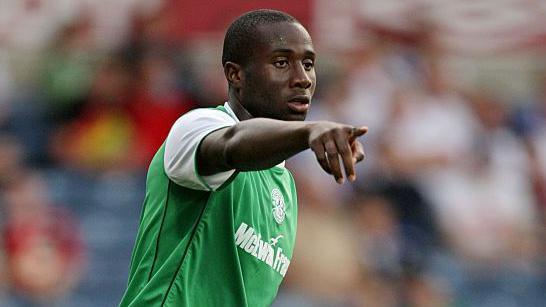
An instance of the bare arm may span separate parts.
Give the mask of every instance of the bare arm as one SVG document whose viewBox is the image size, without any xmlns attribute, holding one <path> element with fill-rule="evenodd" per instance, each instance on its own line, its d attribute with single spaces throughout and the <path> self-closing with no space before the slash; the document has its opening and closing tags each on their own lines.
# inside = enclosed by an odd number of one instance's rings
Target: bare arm
<svg viewBox="0 0 546 307">
<path fill-rule="evenodd" d="M 243 171 L 267 169 L 294 155 L 299 152 L 309 148 L 313 150 L 320 165 L 327 173 L 332 174 L 337 182 L 343 183 L 343 176 L 340 165 L 340 160 L 344 167 L 346 176 L 350 181 L 354 181 L 355 177 L 354 164 L 364 158 L 363 146 L 355 139 L 368 131 L 366 127 L 358 128 L 332 122 L 292 122 L 261 118 L 243 121 L 233 126 L 215 131 L 204 138 L 197 154 L 197 162 L 200 175 L 210 175 L 232 169 Z"/>
</svg>

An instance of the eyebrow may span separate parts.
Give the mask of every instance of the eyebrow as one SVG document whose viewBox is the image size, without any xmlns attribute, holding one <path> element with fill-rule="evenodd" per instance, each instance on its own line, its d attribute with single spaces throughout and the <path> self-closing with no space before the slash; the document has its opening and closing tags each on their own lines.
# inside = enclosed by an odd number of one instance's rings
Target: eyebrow
<svg viewBox="0 0 546 307">
<path fill-rule="evenodd" d="M 294 50 L 285 48 L 278 48 L 273 50 L 272 53 L 294 53 Z M 311 56 L 315 57 L 316 56 L 315 52 L 310 50 L 307 50 L 303 53 L 307 56 Z"/>
</svg>

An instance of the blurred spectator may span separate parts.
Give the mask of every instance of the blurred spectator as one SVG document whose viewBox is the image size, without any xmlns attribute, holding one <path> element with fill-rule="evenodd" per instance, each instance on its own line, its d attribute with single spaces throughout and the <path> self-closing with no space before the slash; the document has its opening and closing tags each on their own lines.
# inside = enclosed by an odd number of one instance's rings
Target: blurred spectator
<svg viewBox="0 0 546 307">
<path fill-rule="evenodd" d="M 386 171 L 403 178 L 410 178 L 417 182 L 434 182 L 434 177 L 440 175 L 438 172 L 448 172 L 468 162 L 460 157 L 470 156 L 474 139 L 473 135 L 476 130 L 476 121 L 462 96 L 450 88 L 440 67 L 439 59 L 432 58 L 426 64 L 423 88 L 402 90 L 397 95 L 388 120 L 389 124 L 385 129 L 385 133 L 382 143 L 381 159 Z"/>
<path fill-rule="evenodd" d="M 481 96 L 474 98 L 473 105 L 481 124 L 480 134 L 476 134 L 476 151 L 472 154 L 476 158 L 470 168 L 464 169 L 447 180 L 437 183 L 437 197 L 439 213 L 452 242 L 460 253 L 472 260 L 520 261 L 527 262 L 532 260 L 535 243 L 536 220 L 533 203 L 531 197 L 531 187 L 527 178 L 529 173 L 527 157 L 523 145 L 507 127 L 507 111 L 500 103 L 493 101 L 488 97 Z"/>
<path fill-rule="evenodd" d="M 351 206 L 353 221 L 358 233 L 357 238 L 359 249 L 360 262 L 363 274 L 362 285 L 362 300 L 368 302 L 365 306 L 392 306 L 398 304 L 413 306 L 447 306 L 449 299 L 448 291 L 435 280 L 428 277 L 426 272 L 430 269 L 429 265 L 436 250 L 440 248 L 435 222 L 429 208 L 424 206 L 418 195 L 414 195 L 415 192 L 401 185 L 387 185 L 376 191 L 362 192 L 355 197 Z M 432 305 L 427 305 L 422 302 L 427 302 Z"/>
<path fill-rule="evenodd" d="M 138 152 L 134 152 L 130 155 L 138 155 L 140 160 L 138 164 L 143 168 L 147 167 L 151 159 L 166 137 L 171 127 L 178 118 L 184 113 L 195 107 L 196 103 L 189 98 L 180 88 L 176 67 L 172 56 L 168 51 L 151 49 L 144 52 L 137 64 L 137 77 L 135 81 L 128 106 L 128 110 L 135 128 L 136 144 L 133 148 Z"/>
<path fill-rule="evenodd" d="M 138 53 L 151 46 L 162 46 L 166 45 L 173 46 L 174 42 L 169 35 L 170 26 L 172 26 L 172 20 L 166 17 L 168 8 L 168 5 L 162 5 L 162 1 L 156 1 L 158 6 L 156 9 L 139 11 L 139 10 L 133 11 L 130 20 L 130 25 L 126 47 L 130 51 Z M 154 1 L 148 1 L 148 3 L 153 3 Z"/>
<path fill-rule="evenodd" d="M 396 280 L 402 275 L 401 258 L 402 240 L 397 217 L 392 204 L 388 199 L 380 196 L 368 196 L 370 197 L 360 199 L 354 204 L 353 223 L 355 224 L 358 234 L 359 258 L 361 266 L 365 271 L 375 275 L 381 279 Z"/>
<path fill-rule="evenodd" d="M 0 119 L 0 130 L 18 139 L 20 143 L 24 148 L 26 162 L 36 167 L 47 165 L 49 161 L 47 151 L 48 143 L 51 131 L 51 123 L 47 114 L 47 106 L 35 90 L 27 88 L 28 89 L 18 91 L 11 98 L 8 103 L 3 124 Z"/>
<path fill-rule="evenodd" d="M 393 198 L 403 214 L 403 223 L 408 226 L 413 225 L 423 234 L 430 236 L 425 242 L 437 242 L 434 223 L 429 220 L 438 212 L 436 195 L 442 191 L 443 187 L 439 186 L 444 178 L 456 175 L 469 161 L 460 157 L 472 157 L 474 139 L 477 123 L 464 98 L 452 88 L 441 67 L 441 54 L 431 46 L 421 51 L 421 59 L 413 72 L 418 80 L 424 81 L 404 89 L 399 89 L 397 94 L 393 96 L 392 107 L 386 121 L 389 123 L 384 129 L 378 154 L 379 164 L 386 179 L 385 192 Z"/>
<path fill-rule="evenodd" d="M 527 104 L 517 107 L 516 112 L 514 112 L 513 121 L 516 130 L 523 139 L 529 156 L 530 162 L 531 182 L 532 180 L 534 194 L 537 202 L 538 208 L 542 214 L 542 219 L 546 224 L 546 141 L 543 139 L 546 134 L 546 74 L 542 78 L 542 93 L 538 100 L 531 104 Z"/>
<path fill-rule="evenodd" d="M 184 77 L 194 81 L 191 88 L 193 96 L 200 106 L 209 107 L 219 105 L 227 100 L 227 85 L 221 64 L 220 57 L 222 53 L 222 47 L 223 43 L 220 37 L 213 37 L 189 42 L 185 54 L 189 59 L 187 64 L 189 69 L 189 75 Z"/>
<path fill-rule="evenodd" d="M 63 123 L 72 119 L 78 115 L 84 103 L 85 96 L 90 89 L 96 64 L 100 55 L 96 47 L 92 38 L 93 21 L 88 14 L 82 13 L 83 14 L 61 28 L 43 60 L 43 81 L 46 92 L 51 118 L 57 123 Z"/>
<path fill-rule="evenodd" d="M 285 290 L 279 299 L 278 306 L 352 306 L 352 299 L 357 293 L 357 286 L 360 278 L 360 274 L 357 254 L 356 235 L 347 216 L 343 212 L 335 210 L 329 205 L 320 202 L 318 203 L 303 203 L 299 210 L 298 217 L 299 222 L 298 226 L 297 247 L 294 253 L 291 266 L 284 285 Z"/>
<path fill-rule="evenodd" d="M 77 1 L 58 1 L 26 0 L 22 1 L 16 0 L 5 0 L 0 3 L 0 35 L 3 41 L 10 49 L 24 52 L 26 56 L 31 52 L 35 52 L 46 46 L 52 38 L 59 25 L 66 21 L 76 9 Z"/>
<path fill-rule="evenodd" d="M 23 162 L 23 154 L 22 149 L 15 140 L 1 135 L 0 140 L 0 202 L 4 216 L 1 230 L 3 257 L 7 266 L 5 270 L 9 287 L 13 294 L 22 302 L 34 301 L 44 303 L 52 303 L 61 298 L 79 281 L 84 258 L 82 241 L 76 225 L 67 211 L 51 204 L 48 193 L 48 188 L 43 179 L 39 174 L 26 168 Z"/>
<path fill-rule="evenodd" d="M 104 61 L 98 70 L 86 99 L 83 111 L 72 121 L 60 127 L 54 136 L 52 147 L 53 155 L 61 165 L 71 168 L 95 172 L 119 169 L 131 169 L 140 158 L 141 151 L 134 151 L 136 143 L 136 131 L 127 108 L 131 78 L 130 72 L 121 57 L 114 56 Z"/>
</svg>

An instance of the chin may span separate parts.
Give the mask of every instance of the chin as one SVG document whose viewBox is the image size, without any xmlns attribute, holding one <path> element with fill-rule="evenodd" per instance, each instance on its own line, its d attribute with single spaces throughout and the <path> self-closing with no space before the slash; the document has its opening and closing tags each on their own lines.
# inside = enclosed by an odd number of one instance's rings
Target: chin
<svg viewBox="0 0 546 307">
<path fill-rule="evenodd" d="M 283 120 L 290 121 L 304 121 L 306 117 L 307 114 L 289 114 L 283 118 Z"/>
</svg>

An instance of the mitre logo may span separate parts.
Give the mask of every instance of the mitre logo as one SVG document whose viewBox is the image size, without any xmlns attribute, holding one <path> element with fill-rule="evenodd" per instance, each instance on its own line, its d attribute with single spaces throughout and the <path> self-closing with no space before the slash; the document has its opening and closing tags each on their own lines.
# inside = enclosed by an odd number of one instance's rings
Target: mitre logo
<svg viewBox="0 0 546 307">
<path fill-rule="evenodd" d="M 272 205 L 272 210 L 273 216 L 275 220 L 278 224 L 280 224 L 284 221 L 286 213 L 286 207 L 284 199 L 282 194 L 279 189 L 275 188 L 271 191 Z"/>
</svg>

